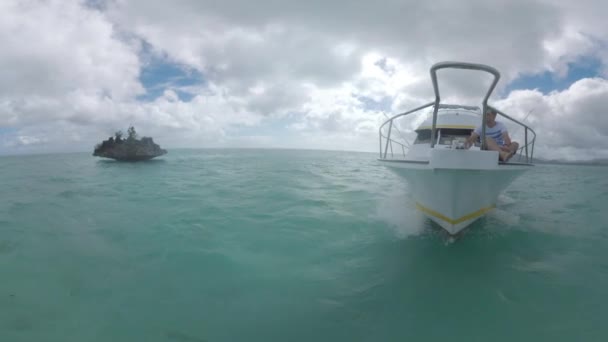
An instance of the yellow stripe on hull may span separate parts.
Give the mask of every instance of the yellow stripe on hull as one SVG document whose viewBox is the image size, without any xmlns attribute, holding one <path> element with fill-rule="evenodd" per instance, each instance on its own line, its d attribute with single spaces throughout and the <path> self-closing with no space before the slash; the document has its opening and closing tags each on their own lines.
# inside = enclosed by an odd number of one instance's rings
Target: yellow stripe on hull
<svg viewBox="0 0 608 342">
<path fill-rule="evenodd" d="M 416 203 L 417 209 L 429 215 L 437 218 L 454 225 L 479 217 L 491 210 L 495 208 L 495 204 L 489 207 L 482 208 L 476 211 L 463 216 L 459 218 L 455 219 L 450 218 L 438 212 L 431 209 L 425 207 L 418 203 Z"/>
<path fill-rule="evenodd" d="M 461 129 L 475 129 L 475 126 L 467 125 L 456 125 L 446 124 L 440 125 L 442 124 L 438 124 L 437 126 L 436 124 L 436 128 L 442 128 Z M 420 127 L 416 130 L 432 129 L 432 126 L 422 126 L 424 127 Z"/>
</svg>

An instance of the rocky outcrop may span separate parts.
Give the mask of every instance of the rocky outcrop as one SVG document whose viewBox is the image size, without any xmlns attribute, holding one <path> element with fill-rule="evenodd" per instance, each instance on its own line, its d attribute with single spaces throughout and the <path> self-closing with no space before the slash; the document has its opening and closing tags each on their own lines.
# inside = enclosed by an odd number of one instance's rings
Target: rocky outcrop
<svg viewBox="0 0 608 342">
<path fill-rule="evenodd" d="M 93 156 L 115 159 L 121 161 L 138 161 L 147 160 L 166 154 L 166 150 L 160 148 L 158 144 L 154 143 L 152 138 L 148 137 L 143 137 L 137 140 L 137 136 L 133 127 L 129 127 L 129 135 L 127 139 L 122 139 L 122 132 L 117 132 L 115 137 L 111 137 L 96 146 L 94 150 Z"/>
</svg>

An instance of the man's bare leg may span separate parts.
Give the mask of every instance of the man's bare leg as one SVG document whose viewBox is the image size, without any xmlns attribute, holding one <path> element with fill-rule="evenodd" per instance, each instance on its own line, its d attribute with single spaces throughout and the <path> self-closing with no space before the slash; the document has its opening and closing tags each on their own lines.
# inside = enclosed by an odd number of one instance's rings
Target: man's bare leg
<svg viewBox="0 0 608 342">
<path fill-rule="evenodd" d="M 519 145 L 517 142 L 513 142 L 509 145 L 503 146 L 500 148 L 504 151 L 508 152 L 509 154 L 506 160 L 505 161 L 509 159 L 514 155 L 515 155 L 519 147 Z"/>
<path fill-rule="evenodd" d="M 504 150 L 496 143 L 494 139 L 486 137 L 486 145 L 488 150 L 498 151 L 499 152 L 500 160 L 505 161 L 507 161 L 511 156 L 513 152 Z M 517 147 L 514 149 L 517 150 Z"/>
<path fill-rule="evenodd" d="M 509 146 L 509 148 L 511 152 L 511 153 L 515 154 L 519 148 L 519 144 L 516 142 L 512 142 Z"/>
</svg>

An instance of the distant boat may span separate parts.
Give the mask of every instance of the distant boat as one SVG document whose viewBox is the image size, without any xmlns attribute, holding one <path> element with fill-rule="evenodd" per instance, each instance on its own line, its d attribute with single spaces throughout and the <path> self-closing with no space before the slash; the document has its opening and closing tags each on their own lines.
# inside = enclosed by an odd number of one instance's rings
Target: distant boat
<svg viewBox="0 0 608 342">
<path fill-rule="evenodd" d="M 495 208 L 499 194 L 519 176 L 533 167 L 532 159 L 536 134 L 531 128 L 491 106 L 487 102 L 500 77 L 500 73 L 492 67 L 479 64 L 456 62 L 442 62 L 432 66 L 430 71 L 435 93 L 435 101 L 409 111 L 395 115 L 382 124 L 379 130 L 380 142 L 380 162 L 407 180 L 418 210 L 445 229 L 451 235 L 457 234 L 476 220 Z M 488 109 L 493 109 L 501 116 L 523 127 L 525 140 L 519 150 L 520 162 L 500 162 L 498 152 L 486 150 L 485 140 L 467 150 L 461 147 L 477 125 L 483 125 L 482 137 L 485 135 L 485 114 Z M 483 100 L 481 107 L 475 106 L 441 104 L 436 71 L 448 68 L 474 70 L 487 72 L 493 75 L 494 79 Z M 394 133 L 395 121 L 403 117 L 420 111 L 427 108 L 432 108 L 432 115 L 415 130 L 416 137 L 412 144 L 398 139 Z M 394 149 L 399 148 L 399 153 L 395 153 Z M 533 135 L 529 141 L 529 134 Z"/>
</svg>

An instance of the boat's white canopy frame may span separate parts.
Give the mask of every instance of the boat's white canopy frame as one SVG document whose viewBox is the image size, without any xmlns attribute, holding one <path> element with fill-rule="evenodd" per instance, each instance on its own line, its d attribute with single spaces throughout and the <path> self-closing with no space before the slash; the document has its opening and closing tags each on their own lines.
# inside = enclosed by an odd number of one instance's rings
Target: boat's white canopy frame
<svg viewBox="0 0 608 342">
<path fill-rule="evenodd" d="M 513 122 L 525 128 L 524 137 L 524 143 L 520 148 L 520 156 L 524 151 L 526 163 L 530 163 L 533 157 L 534 145 L 536 138 L 536 134 L 533 129 L 492 106 L 488 105 L 488 100 L 500 78 L 500 73 L 494 68 L 486 65 L 480 64 L 461 62 L 441 62 L 433 65 L 430 70 L 431 77 L 435 94 L 435 101 L 429 103 L 406 112 L 395 115 L 383 123 L 379 128 L 380 148 L 380 159 L 386 159 L 389 147 L 392 155 L 393 143 L 400 145 L 405 150 L 406 145 L 391 138 L 392 131 L 394 120 L 419 111 L 429 107 L 433 106 L 433 115 L 431 135 L 431 149 L 436 145 L 436 126 L 438 110 L 442 108 L 461 108 L 467 110 L 478 110 L 479 108 L 475 106 L 469 106 L 441 104 L 441 99 L 439 91 L 437 76 L 437 71 L 448 68 L 481 71 L 492 74 L 494 77 L 492 82 L 482 101 L 482 123 L 481 121 L 482 132 L 481 137 L 485 136 L 486 112 L 490 109 Z M 388 135 L 383 135 L 383 128 L 389 124 Z M 481 138 L 482 150 L 486 149 L 486 140 Z M 533 133 L 533 137 L 528 142 L 528 132 Z M 385 142 L 383 147 L 383 138 Z"/>
</svg>

